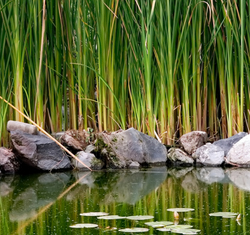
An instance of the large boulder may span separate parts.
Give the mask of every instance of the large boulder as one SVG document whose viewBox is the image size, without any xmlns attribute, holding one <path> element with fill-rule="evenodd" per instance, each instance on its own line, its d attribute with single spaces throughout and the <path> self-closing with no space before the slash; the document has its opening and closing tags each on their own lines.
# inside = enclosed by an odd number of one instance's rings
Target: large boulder
<svg viewBox="0 0 250 235">
<path fill-rule="evenodd" d="M 1 173 L 8 174 L 13 174 L 19 171 L 20 169 L 20 163 L 17 158 L 16 158 L 14 153 L 9 149 L 3 147 L 1 148 L 0 149 L 0 175 Z"/>
<path fill-rule="evenodd" d="M 102 132 L 96 135 L 97 140 L 95 144 L 100 155 L 100 159 L 101 157 L 105 163 L 107 168 L 125 168 L 129 166 L 132 161 L 140 163 L 142 165 L 165 165 L 167 160 L 167 151 L 164 145 L 160 143 L 155 139 L 132 128 L 124 131 L 120 131 L 109 133 Z"/>
<path fill-rule="evenodd" d="M 198 148 L 206 144 L 207 140 L 207 133 L 202 131 L 193 131 L 188 133 L 187 133 L 181 136 L 181 137 L 179 140 L 179 141 L 181 145 L 188 154 L 192 155 L 196 150 Z"/>
<path fill-rule="evenodd" d="M 196 163 L 199 165 L 212 166 L 217 166 L 221 165 L 224 161 L 224 153 L 223 149 L 218 146 L 214 145 L 210 143 L 206 143 L 208 144 L 202 146 L 195 151 L 192 155 L 193 158 L 196 159 Z"/>
<path fill-rule="evenodd" d="M 194 161 L 194 159 L 185 152 L 180 149 L 176 148 L 170 148 L 168 152 L 168 158 L 174 166 L 175 165 L 184 165 L 188 166 L 193 165 Z"/>
<path fill-rule="evenodd" d="M 241 132 L 231 137 L 224 139 L 219 140 L 214 142 L 213 144 L 220 147 L 224 150 L 225 154 L 225 157 L 229 151 L 233 146 L 235 144 L 240 140 L 247 135 L 249 135 L 245 132 Z"/>
<path fill-rule="evenodd" d="M 10 135 L 14 150 L 18 158 L 24 163 L 29 166 L 39 170 L 45 171 L 58 170 L 67 169 L 71 168 L 71 163 L 69 158 L 55 142 L 44 135 L 33 135 L 19 131 L 10 131 Z"/>
<path fill-rule="evenodd" d="M 104 166 L 104 162 L 99 159 L 96 158 L 94 154 L 90 153 L 87 153 L 83 151 L 81 151 L 76 154 L 76 155 L 80 161 L 81 160 L 85 165 L 94 170 L 99 170 L 103 168 Z M 89 170 L 88 168 L 84 166 L 79 162 L 75 159 L 72 159 L 72 162 L 75 168 L 79 170 Z"/>
<path fill-rule="evenodd" d="M 239 141 L 235 144 L 233 146 L 230 150 L 226 156 L 226 162 L 233 165 L 242 166 L 250 166 L 250 135 L 248 135 L 244 137 Z"/>
</svg>

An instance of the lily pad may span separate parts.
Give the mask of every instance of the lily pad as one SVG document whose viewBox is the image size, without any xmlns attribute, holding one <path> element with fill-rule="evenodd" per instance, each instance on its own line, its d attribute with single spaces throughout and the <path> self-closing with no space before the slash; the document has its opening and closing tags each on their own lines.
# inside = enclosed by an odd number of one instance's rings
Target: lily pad
<svg viewBox="0 0 250 235">
<path fill-rule="evenodd" d="M 209 216 L 214 216 L 226 218 L 232 218 L 238 215 L 237 213 L 229 212 L 217 212 L 215 213 L 210 213 Z"/>
<path fill-rule="evenodd" d="M 131 228 L 119 229 L 120 232 L 131 232 L 129 233 L 138 232 L 147 232 L 150 230 L 148 228 L 144 228 L 134 227 L 136 228 Z"/>
<path fill-rule="evenodd" d="M 114 220 L 119 219 L 126 219 L 126 217 L 124 217 L 117 215 L 107 215 L 109 216 L 105 216 L 97 217 L 97 219 Z"/>
<path fill-rule="evenodd" d="M 194 229 L 173 229 L 175 230 L 170 231 L 174 233 L 185 234 L 196 234 L 202 230 Z"/>
<path fill-rule="evenodd" d="M 171 225 L 164 227 L 167 228 L 168 228 L 172 230 L 188 229 L 189 229 L 193 227 L 192 225 L 183 225 L 177 224 L 179 225 Z"/>
<path fill-rule="evenodd" d="M 82 213 L 79 215 L 84 216 L 106 216 L 110 213 L 102 212 L 88 212 L 86 213 Z"/>
<path fill-rule="evenodd" d="M 194 209 L 192 208 L 171 208 L 167 209 L 167 211 L 178 212 L 185 212 L 194 211 Z"/>
<path fill-rule="evenodd" d="M 96 224 L 86 223 L 82 223 L 84 224 L 79 224 L 71 225 L 70 228 L 95 228 L 99 226 Z"/>
<path fill-rule="evenodd" d="M 168 228 L 167 228 L 159 228 L 156 230 L 163 232 L 168 232 L 172 230 Z"/>
<path fill-rule="evenodd" d="M 168 225 L 172 225 L 173 223 L 174 222 L 166 221 L 157 221 L 155 222 L 146 222 L 145 224 L 154 228 L 158 228 L 163 227 Z"/>
<path fill-rule="evenodd" d="M 145 215 L 139 215 L 137 216 L 128 216 L 127 219 L 134 220 L 147 220 L 155 218 L 153 216 Z"/>
</svg>

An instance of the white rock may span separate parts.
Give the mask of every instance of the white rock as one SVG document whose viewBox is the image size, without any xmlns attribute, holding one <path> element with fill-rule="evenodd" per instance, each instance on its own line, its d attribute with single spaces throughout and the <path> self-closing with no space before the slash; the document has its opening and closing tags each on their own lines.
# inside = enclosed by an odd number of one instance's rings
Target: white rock
<svg viewBox="0 0 250 235">
<path fill-rule="evenodd" d="M 37 132 L 37 127 L 33 125 L 30 124 L 17 121 L 13 121 L 11 120 L 7 122 L 7 129 L 9 132 L 19 130 L 17 131 L 21 131 L 29 134 L 36 135 L 37 135 L 38 131 Z"/>
<path fill-rule="evenodd" d="M 194 153 L 193 153 L 192 157 L 196 159 L 196 162 L 202 164 L 202 165 L 213 166 L 217 166 L 221 165 L 224 161 L 224 150 L 217 146 L 210 143 L 207 143 L 207 144 L 197 149 L 198 150 Z"/>
<path fill-rule="evenodd" d="M 242 165 L 246 166 L 250 165 L 250 135 L 248 135 L 244 137 L 233 146 L 230 150 L 226 156 L 226 162 L 230 164 Z"/>
<path fill-rule="evenodd" d="M 83 151 L 81 151 L 76 154 L 76 155 L 78 158 L 80 160 L 87 166 L 92 169 L 97 169 L 95 170 L 102 169 L 104 165 L 104 164 L 101 160 L 97 159 L 94 154 L 90 153 L 87 153 Z M 73 162 L 74 167 L 80 170 L 87 170 L 87 168 L 81 164 L 81 163 L 74 159 L 72 159 L 72 164 Z"/>
</svg>

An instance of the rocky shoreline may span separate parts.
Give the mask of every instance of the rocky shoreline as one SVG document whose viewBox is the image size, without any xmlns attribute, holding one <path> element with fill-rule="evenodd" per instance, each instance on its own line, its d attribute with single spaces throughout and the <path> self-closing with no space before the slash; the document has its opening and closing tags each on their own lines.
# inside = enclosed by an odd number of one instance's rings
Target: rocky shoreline
<svg viewBox="0 0 250 235">
<path fill-rule="evenodd" d="M 250 167 L 250 134 L 243 132 L 239 133 L 229 138 L 216 141 L 213 143 L 207 143 L 207 133 L 200 131 L 194 131 L 181 136 L 179 143 L 180 147 L 173 147 L 169 149 L 157 140 L 132 128 L 131 128 L 110 133 L 104 132 L 94 134 L 91 129 L 81 131 L 71 130 L 53 135 L 59 141 L 87 166 L 93 170 L 110 169 L 137 169 L 143 167 L 172 165 L 173 166 L 207 166 L 211 167 L 229 165 L 229 166 L 246 167 Z M 33 125 L 14 121 L 9 121 L 7 125 L 12 145 L 12 149 L 0 148 L 0 174 L 14 174 L 19 172 L 56 171 L 75 169 L 82 171 L 89 170 L 75 159 L 67 154 L 52 140 L 40 132 Z"/>
</svg>

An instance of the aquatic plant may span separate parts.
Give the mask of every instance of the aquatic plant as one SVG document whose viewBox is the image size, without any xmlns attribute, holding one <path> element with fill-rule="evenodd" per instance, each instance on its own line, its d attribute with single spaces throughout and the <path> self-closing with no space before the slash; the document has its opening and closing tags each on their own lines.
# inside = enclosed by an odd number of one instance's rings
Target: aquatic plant
<svg viewBox="0 0 250 235">
<path fill-rule="evenodd" d="M 238 1 L 205 1 L 191 0 L 182 2 L 173 0 L 165 1 L 160 0 L 122 1 L 109 0 L 101 1 L 86 0 L 58 1 L 54 0 L 24 1 L 17 0 L 9 1 L 0 0 L 0 33 L 0 79 L 1 83 L 0 95 L 48 131 L 55 132 L 70 128 L 79 129 L 90 127 L 97 131 L 122 129 L 133 127 L 152 136 L 157 136 L 165 143 L 171 144 L 179 136 L 192 130 L 206 130 L 211 138 L 226 137 L 240 131 L 248 131 L 250 122 L 249 105 L 249 83 L 250 45 L 249 2 L 244 0 Z M 23 117 L 0 103 L 1 118 L 0 123 L 1 132 L 0 136 L 2 145 L 7 135 L 6 122 L 10 119 L 24 121 Z"/>
</svg>

